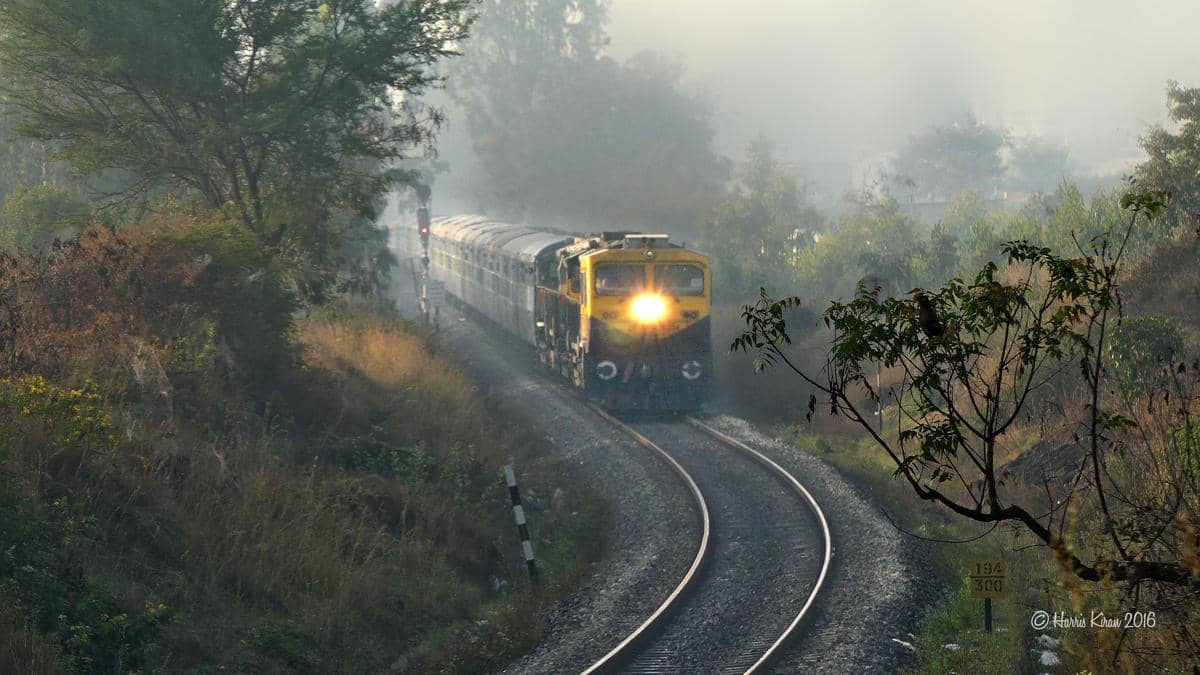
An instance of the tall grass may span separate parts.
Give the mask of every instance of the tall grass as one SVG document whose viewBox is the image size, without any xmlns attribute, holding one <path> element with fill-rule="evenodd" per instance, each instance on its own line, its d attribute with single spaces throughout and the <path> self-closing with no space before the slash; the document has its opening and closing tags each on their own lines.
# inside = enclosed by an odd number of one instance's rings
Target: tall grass
<svg viewBox="0 0 1200 675">
<path fill-rule="evenodd" d="M 558 470 L 537 470 L 540 447 L 500 423 L 467 377 L 428 348 L 427 338 L 395 318 L 360 313 L 349 318 L 303 322 L 296 333 L 304 361 L 287 378 L 288 391 L 261 413 L 255 400 L 190 370 L 182 377 L 167 366 L 154 386 L 227 418 L 218 426 L 179 414 L 164 416 L 160 398 L 141 395 L 135 377 L 122 389 L 68 389 L 36 377 L 0 382 L 0 430 L 6 442 L 0 461 L 0 545 L 16 557 L 0 567 L 0 591 L 16 608 L 0 617 L 0 671 L 21 672 L 218 668 L 233 671 L 379 672 L 399 664 L 417 672 L 498 667 L 538 637 L 544 607 L 569 588 L 598 553 L 594 526 L 602 514 L 587 506 L 588 494 Z M 498 466 L 511 455 L 526 463 L 528 484 L 547 493 L 559 484 L 578 496 L 576 511 L 540 513 L 534 530 L 547 539 L 546 594 L 527 595 Z M 32 586 L 20 581 L 30 568 L 44 581 Z"/>
</svg>

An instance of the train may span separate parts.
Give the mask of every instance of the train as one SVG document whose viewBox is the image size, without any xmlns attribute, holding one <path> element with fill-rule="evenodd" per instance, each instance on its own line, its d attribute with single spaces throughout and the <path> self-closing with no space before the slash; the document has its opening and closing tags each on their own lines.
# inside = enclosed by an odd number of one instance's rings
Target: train
<svg viewBox="0 0 1200 675">
<path fill-rule="evenodd" d="M 668 235 L 615 230 L 582 236 L 554 229 L 502 222 L 475 214 L 417 219 L 417 226 L 404 228 L 418 234 L 419 252 L 429 279 L 440 283 L 446 294 L 536 350 L 538 360 L 589 399 L 610 410 L 664 413 L 698 411 L 709 399 L 712 387 L 711 298 L 711 269 L 709 257 L 671 241 Z"/>
</svg>

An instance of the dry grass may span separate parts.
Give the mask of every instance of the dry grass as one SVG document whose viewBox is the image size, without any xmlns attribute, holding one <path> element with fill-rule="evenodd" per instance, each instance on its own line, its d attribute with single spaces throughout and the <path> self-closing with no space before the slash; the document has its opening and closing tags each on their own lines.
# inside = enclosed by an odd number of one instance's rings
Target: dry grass
<svg viewBox="0 0 1200 675">
<path fill-rule="evenodd" d="M 0 672 L 33 675 L 58 675 L 63 672 L 61 665 L 61 652 L 35 631 L 19 613 L 11 608 L 0 609 Z"/>
<path fill-rule="evenodd" d="M 494 669 L 538 637 L 543 609 L 572 586 L 597 555 L 599 513 L 589 505 L 591 497 L 552 463 L 538 461 L 539 444 L 499 424 L 468 378 L 430 350 L 423 336 L 397 320 L 359 313 L 353 318 L 306 322 L 297 331 L 305 366 L 288 377 L 288 395 L 265 417 L 254 412 L 254 401 L 196 378 L 185 381 L 162 375 L 177 401 L 185 395 L 228 416 L 223 427 L 198 426 L 182 415 L 164 416 L 161 401 L 133 396 L 104 402 L 117 414 L 118 429 L 96 428 L 103 447 L 74 441 L 49 449 L 45 441 L 65 422 L 49 423 L 57 408 L 37 419 L 12 406 L 3 410 L 5 445 L 0 483 L 13 479 L 30 510 L 50 513 L 50 502 L 71 504 L 71 514 L 45 520 L 62 531 L 46 532 L 40 559 L 52 561 L 59 587 L 19 599 L 27 612 L 41 611 L 51 623 L 26 630 L 20 613 L 0 618 L 0 672 L 54 672 L 60 664 L 74 670 L 92 662 L 123 670 L 151 667 L 180 670 L 202 667 L 234 671 L 379 672 L 400 663 L 422 672 Z M 546 594 L 524 596 L 520 559 L 498 466 L 511 455 L 526 465 L 525 484 L 548 495 L 558 485 L 574 496 L 571 512 L 551 510 L 540 517 L 535 530 L 553 544 L 543 547 Z M 76 629 L 50 635 L 60 600 L 72 606 L 91 596 L 102 597 L 94 611 L 64 619 L 91 637 L 61 653 L 53 646 Z M 113 638 L 105 623 L 119 612 L 136 626 Z M 48 383 L 49 397 L 63 391 Z"/>
<path fill-rule="evenodd" d="M 395 319 L 361 315 L 342 321 L 316 321 L 303 324 L 298 332 L 298 340 L 303 347 L 306 363 L 334 374 L 342 405 L 339 414 L 353 416 L 356 412 L 345 405 L 357 398 L 384 405 L 401 413 L 390 416 L 404 426 L 393 426 L 390 432 L 415 439 L 435 439 L 442 445 L 462 444 L 482 436 L 483 406 L 474 384 L 446 359 L 433 356 L 429 345 L 418 332 Z"/>
</svg>

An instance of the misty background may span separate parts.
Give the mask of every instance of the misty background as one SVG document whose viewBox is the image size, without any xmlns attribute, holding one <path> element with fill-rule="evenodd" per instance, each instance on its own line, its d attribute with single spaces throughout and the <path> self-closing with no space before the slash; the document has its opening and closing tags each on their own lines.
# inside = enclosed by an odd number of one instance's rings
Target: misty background
<svg viewBox="0 0 1200 675">
<path fill-rule="evenodd" d="M 828 208 L 842 192 L 863 188 L 911 138 L 934 126 L 958 124 L 972 115 L 979 123 L 1066 148 L 1071 176 L 1092 190 L 1117 180 L 1145 156 L 1137 142 L 1154 125 L 1167 123 L 1165 93 L 1168 79 L 1187 86 L 1200 80 L 1200 48 L 1190 31 L 1200 11 L 1195 3 L 1173 0 L 1135 12 L 1128 3 L 1083 1 L 990 3 L 925 0 L 912 3 L 757 0 L 742 2 L 688 2 L 684 0 L 614 0 L 607 5 L 607 40 L 598 53 L 620 64 L 650 49 L 678 62 L 683 70 L 678 87 L 708 107 L 715 151 L 732 160 L 740 158 L 746 145 L 760 135 L 771 142 L 777 159 L 807 182 L 819 205 Z M 451 104 L 438 145 L 440 169 L 433 201 L 438 212 L 488 211 L 490 205 L 471 186 L 480 170 L 462 110 Z M 480 24 L 464 47 L 466 60 L 485 26 Z M 448 94 L 464 85 L 451 79 Z"/>
</svg>

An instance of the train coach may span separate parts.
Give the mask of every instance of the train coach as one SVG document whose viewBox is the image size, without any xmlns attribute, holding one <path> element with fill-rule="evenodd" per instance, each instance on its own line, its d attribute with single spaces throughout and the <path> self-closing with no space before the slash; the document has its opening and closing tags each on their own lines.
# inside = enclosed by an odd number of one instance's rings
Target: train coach
<svg viewBox="0 0 1200 675">
<path fill-rule="evenodd" d="M 482 216 L 455 216 L 430 219 L 426 233 L 429 278 L 443 283 L 447 293 L 536 349 L 540 361 L 598 403 L 614 411 L 694 411 L 707 400 L 712 384 L 712 358 L 710 332 L 711 276 L 708 257 L 670 242 L 667 235 L 612 231 L 583 237 L 546 229 L 495 221 Z"/>
</svg>

